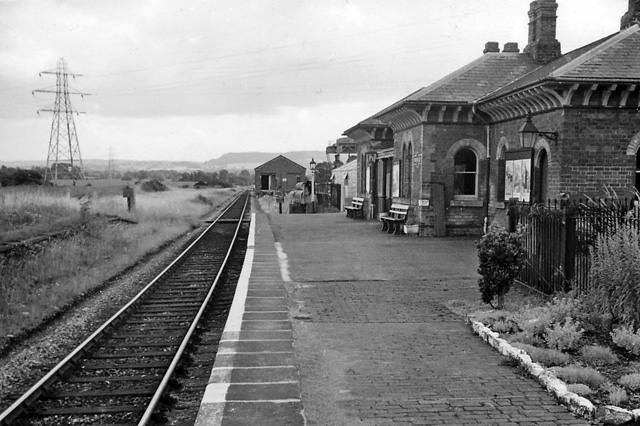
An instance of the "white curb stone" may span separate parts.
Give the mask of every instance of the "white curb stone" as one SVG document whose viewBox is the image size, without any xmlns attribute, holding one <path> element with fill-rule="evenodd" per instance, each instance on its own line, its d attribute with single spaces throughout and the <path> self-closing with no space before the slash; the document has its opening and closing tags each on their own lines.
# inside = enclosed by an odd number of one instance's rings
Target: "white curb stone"
<svg viewBox="0 0 640 426">
<path fill-rule="evenodd" d="M 510 357 L 516 360 L 551 393 L 562 403 L 566 405 L 570 411 L 587 418 L 593 419 L 596 415 L 596 407 L 587 399 L 567 390 L 566 384 L 557 378 L 553 372 L 545 369 L 538 364 L 533 362 L 528 354 L 524 351 L 512 346 L 505 340 L 500 338 L 498 333 L 491 330 L 480 322 L 470 319 L 473 330 L 484 340 L 499 351 L 503 355 Z M 619 410 L 626 411 L 616 407 L 610 406 L 606 406 L 602 408 L 605 410 L 609 407 L 615 408 L 616 414 L 620 414 L 619 418 L 623 418 Z M 633 412 L 627 411 L 630 417 L 628 421 L 639 418 Z M 608 424 L 625 424 L 623 423 L 605 423 Z"/>
</svg>

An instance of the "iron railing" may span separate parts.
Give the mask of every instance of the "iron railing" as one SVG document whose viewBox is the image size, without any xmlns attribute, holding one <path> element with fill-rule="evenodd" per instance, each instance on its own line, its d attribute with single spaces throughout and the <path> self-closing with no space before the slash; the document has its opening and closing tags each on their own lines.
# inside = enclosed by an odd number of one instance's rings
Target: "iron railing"
<svg viewBox="0 0 640 426">
<path fill-rule="evenodd" d="M 589 199 L 572 201 L 558 200 L 549 201 L 546 205 L 512 204 L 509 209 L 510 228 L 518 228 L 522 234 L 527 255 L 527 261 L 520 275 L 520 281 L 547 294 L 556 292 L 575 290 L 579 292 L 587 289 L 590 266 L 590 252 L 599 236 L 610 234 L 624 224 L 640 229 L 639 211 L 634 200 L 622 199 Z"/>
</svg>

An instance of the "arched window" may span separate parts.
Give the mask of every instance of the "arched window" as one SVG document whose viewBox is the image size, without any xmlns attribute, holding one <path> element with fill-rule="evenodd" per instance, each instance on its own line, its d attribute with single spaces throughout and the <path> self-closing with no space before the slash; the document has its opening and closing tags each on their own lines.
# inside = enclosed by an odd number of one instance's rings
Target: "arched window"
<svg viewBox="0 0 640 426">
<path fill-rule="evenodd" d="M 463 148 L 456 153 L 454 159 L 454 196 L 463 197 L 473 197 L 477 195 L 477 171 L 478 167 L 476 154 L 471 149 Z"/>
</svg>

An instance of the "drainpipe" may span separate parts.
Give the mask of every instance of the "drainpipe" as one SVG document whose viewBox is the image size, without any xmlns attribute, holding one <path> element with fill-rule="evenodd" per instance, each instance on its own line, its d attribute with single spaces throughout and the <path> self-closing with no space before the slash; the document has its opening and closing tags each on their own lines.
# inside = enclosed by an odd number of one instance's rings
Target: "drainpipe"
<svg viewBox="0 0 640 426">
<path fill-rule="evenodd" d="M 484 214 L 485 214 L 483 231 L 486 234 L 488 230 L 488 217 L 489 213 L 490 193 L 491 164 L 491 142 L 491 133 L 490 126 L 486 123 L 486 143 L 487 147 L 486 154 L 487 164 L 486 171 L 486 182 Z"/>
</svg>

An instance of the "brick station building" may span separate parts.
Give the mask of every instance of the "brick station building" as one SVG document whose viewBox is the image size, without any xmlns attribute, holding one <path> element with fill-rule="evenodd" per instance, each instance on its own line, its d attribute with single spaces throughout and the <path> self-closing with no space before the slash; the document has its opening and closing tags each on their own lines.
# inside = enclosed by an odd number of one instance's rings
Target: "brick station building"
<svg viewBox="0 0 640 426">
<path fill-rule="evenodd" d="M 283 156 L 279 155 L 254 169 L 255 175 L 255 188 L 257 193 L 264 194 L 273 194 L 277 191 L 288 192 L 295 189 L 296 184 L 305 180 L 306 168 Z"/>
<path fill-rule="evenodd" d="M 628 12 L 621 18 L 621 31 L 562 55 L 560 42 L 556 38 L 556 0 L 537 0 L 530 4 L 528 43 L 521 52 L 517 43 L 505 43 L 501 52 L 497 42 L 488 42 L 481 57 L 429 86 L 422 88 L 348 129 L 343 134 L 356 141 L 358 154 L 358 193 L 367 199 L 365 206 L 370 218 L 376 218 L 394 203 L 410 204 L 408 221 L 420 224 L 420 236 L 480 234 L 487 223 L 504 221 L 505 202 L 513 198 L 534 202 L 561 197 L 578 198 L 604 196 L 606 189 L 615 191 L 618 196 L 629 196 L 640 184 L 640 108 L 640 0 L 629 0 Z"/>
</svg>

